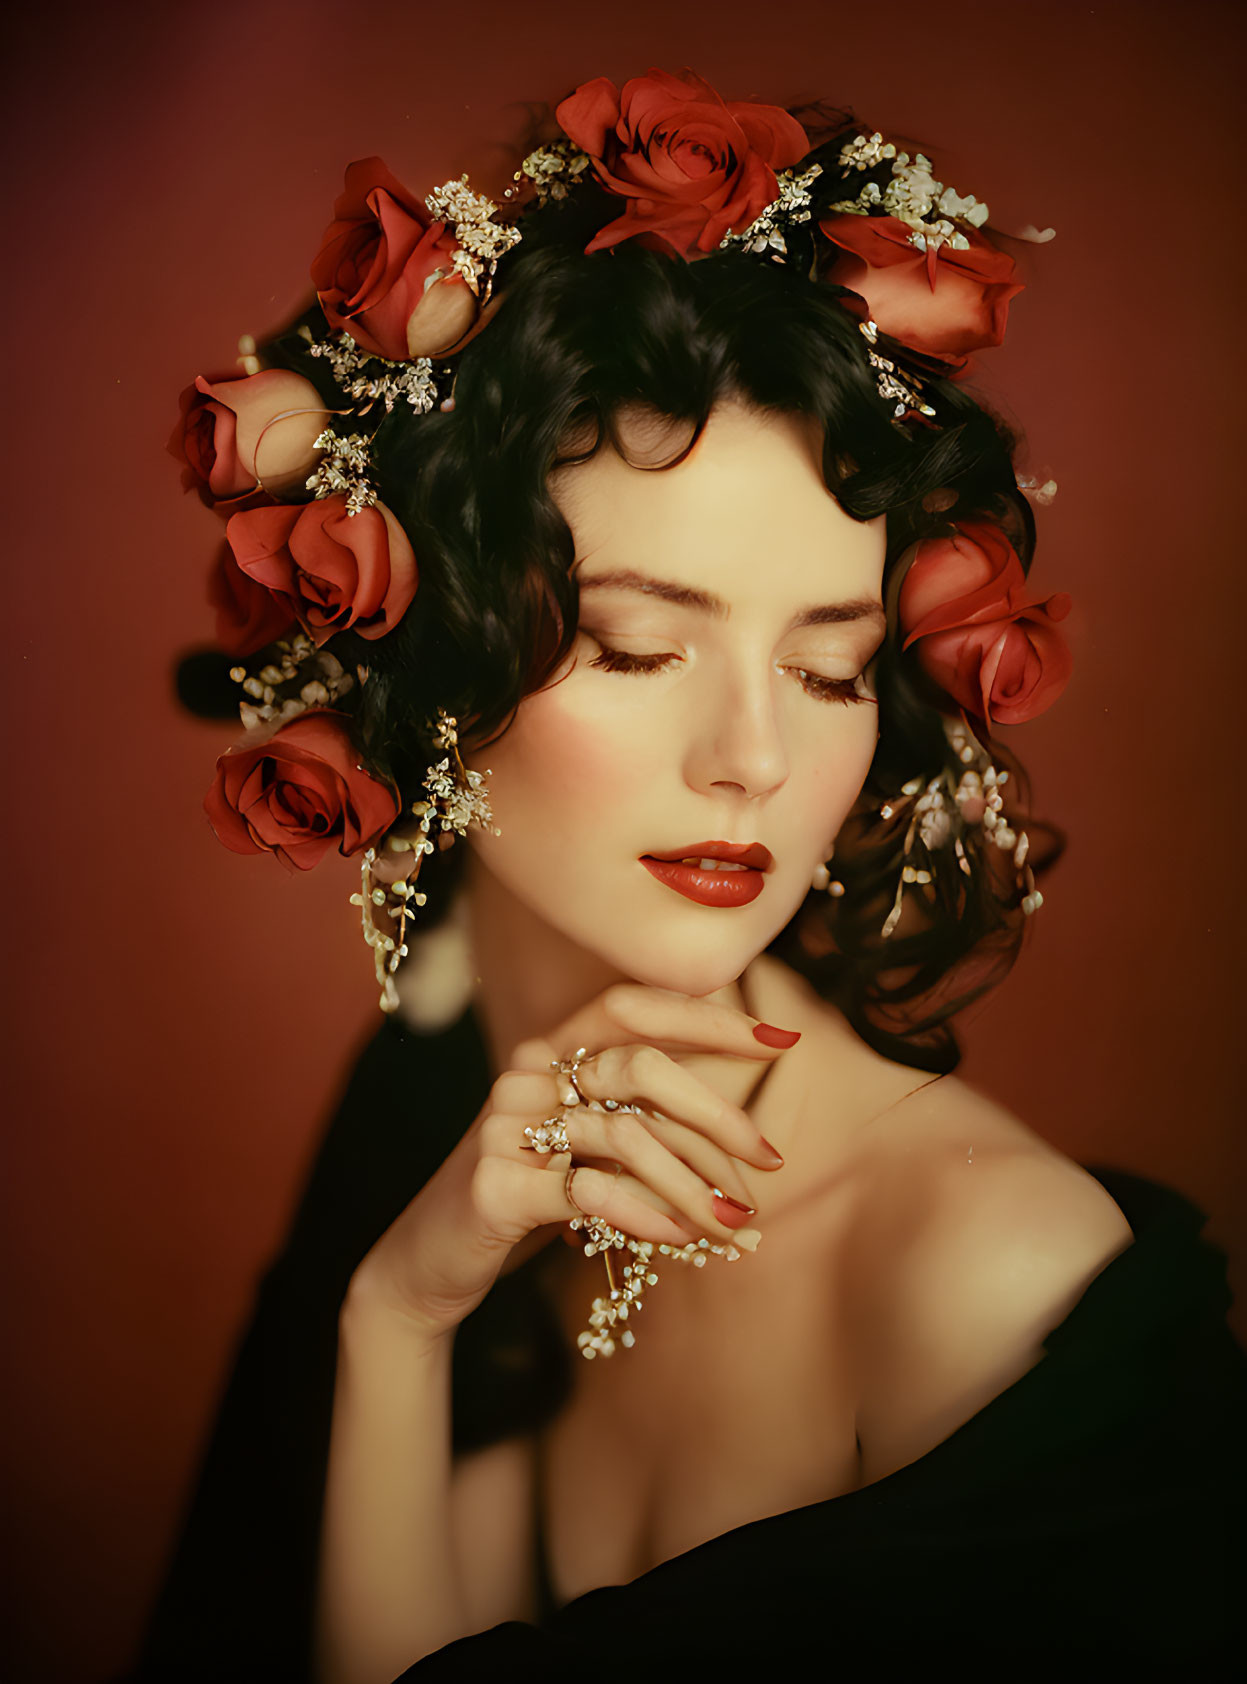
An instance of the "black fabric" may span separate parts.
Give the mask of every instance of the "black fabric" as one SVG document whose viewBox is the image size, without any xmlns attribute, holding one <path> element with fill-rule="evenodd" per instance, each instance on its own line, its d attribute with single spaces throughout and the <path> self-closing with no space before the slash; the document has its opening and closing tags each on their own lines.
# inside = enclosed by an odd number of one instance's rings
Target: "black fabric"
<svg viewBox="0 0 1247 1684">
<path fill-rule="evenodd" d="M 738 1528 L 620 1587 L 600 1588 L 532 1626 L 511 1622 L 451 1644 L 403 1673 L 403 1681 L 674 1677 L 683 1669 L 750 1668 L 763 1678 L 1209 1678 L 1234 1676 L 1247 1651 L 1236 1608 L 1247 1580 L 1247 1359 L 1224 1325 L 1229 1300 L 1223 1253 L 1199 1237 L 1205 1215 L 1174 1190 L 1118 1170 L 1093 1168 L 1134 1229 L 1135 1242 L 1104 1270 L 1047 1340 L 1044 1360 L 921 1460 L 865 1489 Z M 134 1684 L 205 1680 L 307 1681 L 315 1545 L 330 1422 L 338 1306 L 357 1262 L 442 1161 L 485 1099 L 490 1077 L 472 1013 L 445 1034 L 422 1038 L 388 1021 L 365 1050 L 320 1150 L 286 1247 L 260 1288 Z M 569 1391 L 571 1358 L 528 1264 L 503 1279 L 457 1333 L 454 1354 L 454 1443 L 458 1452 L 537 1427 L 556 1413 Z"/>
</svg>

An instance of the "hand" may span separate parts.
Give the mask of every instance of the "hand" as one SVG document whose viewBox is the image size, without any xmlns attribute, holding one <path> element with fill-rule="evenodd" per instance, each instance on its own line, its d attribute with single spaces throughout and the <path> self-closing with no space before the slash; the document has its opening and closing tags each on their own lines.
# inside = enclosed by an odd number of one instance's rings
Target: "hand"
<svg viewBox="0 0 1247 1684">
<path fill-rule="evenodd" d="M 754 1037 L 756 1020 L 727 1006 L 646 985 L 615 984 L 549 1035 L 517 1046 L 481 1111 L 441 1167 L 360 1264 L 347 1303 L 376 1305 L 400 1314 L 426 1336 L 438 1338 L 451 1333 L 488 1293 L 514 1247 L 538 1229 L 590 1212 L 639 1239 L 678 1245 L 700 1236 L 739 1243 L 746 1216 L 715 1200 L 714 1188 L 749 1206 L 738 1163 L 769 1171 L 779 1164 L 746 1112 L 724 1099 L 678 1062 L 673 1052 L 720 1053 L 770 1063 L 783 1052 Z M 641 1112 L 599 1111 L 580 1106 L 563 1111 L 572 1153 L 541 1155 L 527 1149 L 526 1126 L 536 1128 L 561 1111 L 567 1080 L 551 1068 L 551 1061 L 570 1057 L 582 1045 L 592 1050 L 580 1063 L 577 1081 L 586 1098 L 638 1105 Z M 574 1206 L 565 1195 L 566 1173 L 574 1161 Z"/>
</svg>

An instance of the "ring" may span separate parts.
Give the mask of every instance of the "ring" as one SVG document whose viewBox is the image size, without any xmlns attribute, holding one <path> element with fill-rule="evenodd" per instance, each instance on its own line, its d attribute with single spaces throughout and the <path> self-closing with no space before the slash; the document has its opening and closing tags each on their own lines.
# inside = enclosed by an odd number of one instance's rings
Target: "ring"
<svg viewBox="0 0 1247 1684">
<path fill-rule="evenodd" d="M 528 1124 L 523 1131 L 527 1139 L 521 1143 L 521 1148 L 542 1154 L 570 1152 L 571 1147 L 567 1132 L 565 1119 L 561 1114 L 550 1118 L 535 1128 Z"/>
<path fill-rule="evenodd" d="M 564 1186 L 565 1197 L 570 1204 L 583 1215 L 590 1215 L 579 1206 L 571 1191 L 572 1180 L 576 1171 L 580 1166 L 573 1163 L 566 1172 Z"/>
<path fill-rule="evenodd" d="M 593 1213 L 585 1211 L 577 1202 L 571 1192 L 572 1179 L 577 1170 L 587 1166 L 576 1164 L 571 1164 L 566 1172 L 564 1186 L 565 1195 L 569 1203 L 584 1216 L 591 1217 Z M 614 1178 L 618 1178 L 622 1169 L 621 1165 L 615 1164 Z"/>
<path fill-rule="evenodd" d="M 579 1086 L 578 1074 L 581 1061 L 587 1056 L 587 1048 L 581 1045 L 569 1059 L 551 1061 L 551 1068 L 565 1077 L 574 1095 L 574 1099 L 566 1099 L 563 1103 L 586 1105 L 590 1103 Z"/>
</svg>

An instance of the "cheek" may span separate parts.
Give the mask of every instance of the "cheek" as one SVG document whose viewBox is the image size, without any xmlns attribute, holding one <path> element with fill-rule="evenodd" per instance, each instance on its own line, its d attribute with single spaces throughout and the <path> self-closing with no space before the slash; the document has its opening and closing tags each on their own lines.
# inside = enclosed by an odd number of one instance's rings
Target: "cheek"
<svg viewBox="0 0 1247 1684">
<path fill-rule="evenodd" d="M 871 706 L 868 717 L 852 720 L 850 726 L 838 738 L 833 751 L 828 752 L 825 743 L 811 754 L 805 775 L 799 782 L 806 793 L 804 805 L 813 826 L 829 838 L 837 831 L 854 804 L 867 777 L 878 739 L 877 709 Z"/>
<path fill-rule="evenodd" d="M 472 758 L 473 766 L 494 768 L 490 781 L 498 823 L 539 814 L 579 830 L 586 819 L 629 802 L 653 775 L 653 751 L 631 710 L 598 713 L 568 706 L 556 688 L 525 700 L 510 731 L 498 744 Z"/>
</svg>

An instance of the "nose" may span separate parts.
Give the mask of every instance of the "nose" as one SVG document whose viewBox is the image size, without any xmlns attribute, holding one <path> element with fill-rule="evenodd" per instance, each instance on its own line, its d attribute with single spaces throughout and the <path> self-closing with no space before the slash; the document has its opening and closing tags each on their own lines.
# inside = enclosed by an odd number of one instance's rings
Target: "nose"
<svg viewBox="0 0 1247 1684">
<path fill-rule="evenodd" d="M 747 678 L 738 669 L 726 670 L 716 684 L 708 685 L 690 700 L 695 713 L 686 761 L 686 781 L 701 794 L 717 791 L 739 792 L 745 799 L 756 800 L 780 787 L 789 774 L 789 758 L 782 727 L 776 677 L 766 669 Z"/>
</svg>

